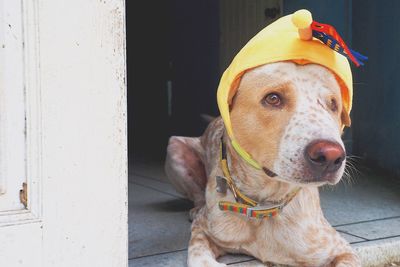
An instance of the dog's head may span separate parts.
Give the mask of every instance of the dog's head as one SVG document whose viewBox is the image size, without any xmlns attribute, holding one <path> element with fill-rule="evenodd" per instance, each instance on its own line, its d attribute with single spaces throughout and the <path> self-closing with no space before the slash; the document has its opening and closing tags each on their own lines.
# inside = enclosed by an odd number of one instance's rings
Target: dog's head
<svg viewBox="0 0 400 267">
<path fill-rule="evenodd" d="M 276 179 L 292 183 L 321 185 L 326 183 L 333 184 L 337 183 L 343 174 L 345 165 L 345 151 L 341 136 L 343 125 L 350 125 L 350 118 L 343 108 L 340 88 L 334 74 L 325 67 L 314 64 L 299 65 L 291 62 L 279 62 L 261 66 L 248 71 L 243 75 L 231 106 L 230 116 L 236 139 L 240 144 L 261 166 L 267 174 L 276 173 Z"/>
</svg>

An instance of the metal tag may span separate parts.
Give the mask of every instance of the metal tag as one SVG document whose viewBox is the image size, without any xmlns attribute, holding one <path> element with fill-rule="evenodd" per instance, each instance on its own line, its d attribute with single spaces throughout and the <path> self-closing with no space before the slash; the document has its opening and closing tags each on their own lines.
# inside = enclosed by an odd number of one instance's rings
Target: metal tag
<svg viewBox="0 0 400 267">
<path fill-rule="evenodd" d="M 219 194 L 220 193 L 226 194 L 227 190 L 227 183 L 224 177 L 218 176 L 216 176 L 216 190 Z"/>
</svg>

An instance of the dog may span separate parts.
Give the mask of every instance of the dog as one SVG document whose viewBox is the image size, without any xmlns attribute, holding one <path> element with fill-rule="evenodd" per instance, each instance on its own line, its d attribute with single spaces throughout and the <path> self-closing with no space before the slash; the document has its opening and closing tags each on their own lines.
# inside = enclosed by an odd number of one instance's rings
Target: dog
<svg viewBox="0 0 400 267">
<path fill-rule="evenodd" d="M 188 249 L 188 267 L 201 267 L 227 266 L 215 260 L 220 256 L 229 253 L 240 253 L 250 255 L 265 263 L 272 263 L 293 266 L 317 266 L 356 267 L 361 266 L 360 260 L 349 244 L 328 222 L 324 217 L 320 206 L 318 187 L 327 184 L 333 185 L 339 182 L 344 172 L 345 164 L 345 150 L 341 137 L 344 126 L 350 125 L 349 115 L 344 111 L 338 81 L 330 70 L 318 64 L 310 64 L 302 65 L 287 61 L 266 64 L 250 70 L 243 75 L 230 108 L 232 126 L 235 131 L 235 136 L 243 148 L 262 164 L 262 169 L 255 169 L 246 162 L 232 146 L 221 118 L 217 118 L 211 122 L 201 137 L 171 137 L 168 144 L 165 170 L 168 178 L 178 192 L 194 202 L 194 208 L 189 212 L 192 219 L 191 237 Z M 292 194 L 284 207 L 276 216 L 261 219 L 253 218 L 234 212 L 222 210 L 220 206 L 221 201 L 236 202 L 235 189 L 226 188 L 217 178 L 226 176 L 221 161 L 221 145 L 225 148 L 227 168 L 238 191 L 261 204 L 270 203 L 278 203 Z"/>
</svg>

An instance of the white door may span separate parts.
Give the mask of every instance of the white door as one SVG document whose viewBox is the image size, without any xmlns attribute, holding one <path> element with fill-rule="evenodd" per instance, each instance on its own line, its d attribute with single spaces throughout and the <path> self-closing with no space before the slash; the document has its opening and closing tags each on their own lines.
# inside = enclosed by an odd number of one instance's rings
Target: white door
<svg viewBox="0 0 400 267">
<path fill-rule="evenodd" d="M 124 0 L 0 0 L 0 266 L 8 267 L 21 266 L 69 266 L 127 266 L 127 181 L 125 39 L 125 13 Z"/>
</svg>

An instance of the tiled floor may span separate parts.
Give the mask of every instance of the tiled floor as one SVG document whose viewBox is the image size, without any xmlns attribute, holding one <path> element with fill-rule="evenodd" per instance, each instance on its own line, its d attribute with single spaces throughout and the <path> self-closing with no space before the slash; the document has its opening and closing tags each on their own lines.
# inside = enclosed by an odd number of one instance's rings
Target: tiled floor
<svg viewBox="0 0 400 267">
<path fill-rule="evenodd" d="M 180 197 L 166 180 L 161 164 L 150 164 L 136 163 L 130 168 L 129 185 L 129 267 L 149 266 L 153 267 L 164 266 L 182 267 L 186 265 L 186 251 L 190 233 L 190 223 L 188 219 L 188 210 L 192 207 L 192 203 Z M 325 215 L 332 225 L 354 246 L 362 246 L 374 243 L 400 239 L 400 183 L 371 174 L 367 169 L 363 169 L 363 174 L 356 175 L 355 180 L 351 185 L 343 182 L 335 187 L 321 188 L 321 202 Z M 218 260 L 236 266 L 256 266 L 258 262 L 249 257 L 240 255 L 234 256 L 229 255 Z"/>
</svg>

